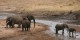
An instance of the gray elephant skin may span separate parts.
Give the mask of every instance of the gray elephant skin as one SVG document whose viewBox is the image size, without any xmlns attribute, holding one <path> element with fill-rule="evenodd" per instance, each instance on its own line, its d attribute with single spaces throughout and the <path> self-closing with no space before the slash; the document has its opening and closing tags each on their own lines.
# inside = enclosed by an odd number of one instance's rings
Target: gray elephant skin
<svg viewBox="0 0 80 40">
<path fill-rule="evenodd" d="M 64 30 L 66 27 L 68 31 L 69 28 L 67 24 L 58 24 L 55 26 L 56 32 L 57 35 L 58 33 L 59 32 L 57 31 L 62 30 L 62 35 L 64 35 Z"/>
<path fill-rule="evenodd" d="M 34 22 L 34 28 L 35 26 L 35 20 L 34 16 L 30 15 L 24 16 L 20 15 L 22 16 L 18 15 L 14 15 L 16 16 L 11 16 L 7 17 L 6 22 L 7 27 L 8 25 L 13 27 L 11 28 L 13 28 L 15 24 L 18 24 L 18 27 L 19 29 L 21 25 L 24 17 L 27 17 L 30 22 L 31 22 L 32 19 Z"/>
<path fill-rule="evenodd" d="M 27 19 L 29 18 L 23 18 L 22 25 L 22 30 L 23 32 L 25 29 L 25 32 L 27 27 L 27 31 L 30 30 L 30 24 L 31 24 L 29 20 Z"/>
</svg>

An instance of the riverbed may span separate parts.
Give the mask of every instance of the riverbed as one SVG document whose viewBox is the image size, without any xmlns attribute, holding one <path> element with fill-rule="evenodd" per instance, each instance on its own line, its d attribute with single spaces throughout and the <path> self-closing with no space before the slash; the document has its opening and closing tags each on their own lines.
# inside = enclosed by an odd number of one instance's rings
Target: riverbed
<svg viewBox="0 0 80 40">
<path fill-rule="evenodd" d="M 47 34 L 47 35 L 50 35 L 51 37 L 56 37 L 57 40 L 79 40 L 80 39 L 80 32 L 77 31 L 76 33 L 76 35 L 74 35 L 75 37 L 72 38 L 72 37 L 69 37 L 68 33 L 67 33 L 66 28 L 64 32 L 64 36 L 62 35 L 62 31 L 59 31 L 59 33 L 58 36 L 55 34 L 55 26 L 56 24 L 62 24 L 62 23 L 66 23 L 70 25 L 72 25 L 71 23 L 69 23 L 75 21 L 75 20 L 72 21 L 72 20 L 62 20 L 60 19 L 60 20 L 58 19 L 58 20 L 50 20 L 50 19 L 46 20 L 44 18 L 43 19 L 36 19 L 36 23 L 40 23 L 45 25 L 48 25 L 48 30 L 44 31 L 46 35 Z M 7 16 L 8 16 L 8 13 L 1 14 L 0 19 L 6 19 Z M 15 14 L 9 14 L 9 15 L 15 15 Z M 77 24 L 73 24 L 73 26 Z M 78 26 L 79 28 L 80 26 Z M 6 15 L 6 16 L 5 15 Z M 68 23 L 67 22 L 68 22 Z"/>
</svg>

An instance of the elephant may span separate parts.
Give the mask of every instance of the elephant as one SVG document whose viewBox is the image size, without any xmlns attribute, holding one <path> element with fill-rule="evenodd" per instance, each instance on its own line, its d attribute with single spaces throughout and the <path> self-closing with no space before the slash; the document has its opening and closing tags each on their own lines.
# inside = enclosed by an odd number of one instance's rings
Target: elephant
<svg viewBox="0 0 80 40">
<path fill-rule="evenodd" d="M 76 36 L 76 29 L 72 28 L 70 28 L 68 29 L 69 33 L 69 37 L 73 37 L 74 36 L 73 34 L 74 32 Z M 71 34 L 72 32 L 72 36 L 70 36 Z"/>
<path fill-rule="evenodd" d="M 68 31 L 68 27 L 69 28 L 67 24 L 56 24 L 55 28 L 56 30 L 56 34 L 58 34 L 58 31 L 61 30 L 62 30 L 62 35 L 64 35 L 64 30 L 66 27 Z"/>
<path fill-rule="evenodd" d="M 6 23 L 7 25 L 11 25 L 13 29 L 15 24 L 18 24 L 18 27 L 20 27 L 20 25 L 21 25 L 23 20 L 22 17 L 19 16 L 9 16 L 9 17 L 7 17 L 6 21 L 7 20 Z M 12 20 L 10 21 L 10 20 Z M 12 22 L 11 21 L 12 21 Z M 11 23 L 10 23 L 11 22 Z"/>
<path fill-rule="evenodd" d="M 9 25 L 12 29 L 13 26 L 12 23 L 13 25 L 13 18 L 9 17 L 6 19 L 6 25 L 7 29 Z"/>
<path fill-rule="evenodd" d="M 15 16 L 9 16 L 9 17 L 8 16 L 6 20 L 8 20 L 8 21 L 6 21 L 6 24 L 11 25 L 12 27 L 14 27 L 14 24 L 18 24 L 18 28 L 20 28 L 21 23 L 22 25 L 23 17 L 27 17 L 29 21 L 31 22 L 32 19 L 34 21 L 34 28 L 35 28 L 35 19 L 34 16 L 31 15 L 23 16 L 23 15 L 15 15 Z M 8 24 L 10 19 L 12 22 L 11 24 Z M 12 20 L 11 19 L 12 19 Z"/>
<path fill-rule="evenodd" d="M 27 31 L 30 30 L 30 26 L 31 22 L 27 19 L 29 18 L 24 17 L 26 18 L 23 18 L 22 25 L 22 30 L 23 32 L 25 28 L 25 32 L 27 27 Z"/>
<path fill-rule="evenodd" d="M 23 17 L 27 17 L 30 22 L 31 22 L 32 19 L 34 23 L 34 29 L 35 27 L 35 17 L 31 15 L 24 16 L 23 14 Z"/>
</svg>

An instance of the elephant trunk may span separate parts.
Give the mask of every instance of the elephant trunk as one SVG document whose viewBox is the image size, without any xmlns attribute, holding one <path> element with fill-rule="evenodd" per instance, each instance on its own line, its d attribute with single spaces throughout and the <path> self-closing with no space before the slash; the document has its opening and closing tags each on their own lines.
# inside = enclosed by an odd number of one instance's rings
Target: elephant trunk
<svg viewBox="0 0 80 40">
<path fill-rule="evenodd" d="M 35 18 L 33 19 L 34 23 L 34 29 L 35 27 Z"/>
<path fill-rule="evenodd" d="M 34 16 L 30 15 L 27 16 L 27 17 L 30 22 L 31 22 L 32 19 L 34 22 L 34 29 L 35 27 L 35 20 Z"/>
</svg>

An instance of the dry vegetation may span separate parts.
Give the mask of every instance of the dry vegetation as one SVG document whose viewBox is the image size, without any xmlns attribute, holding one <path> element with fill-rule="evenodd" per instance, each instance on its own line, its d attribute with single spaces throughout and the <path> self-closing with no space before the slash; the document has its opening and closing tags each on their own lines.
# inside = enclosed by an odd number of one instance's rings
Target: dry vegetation
<svg viewBox="0 0 80 40">
<path fill-rule="evenodd" d="M 75 11 L 80 10 L 80 0 L 0 0 L 0 11 L 11 11 L 18 10 L 19 11 L 25 9 L 25 11 L 70 11 L 71 10 Z"/>
</svg>

